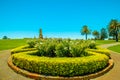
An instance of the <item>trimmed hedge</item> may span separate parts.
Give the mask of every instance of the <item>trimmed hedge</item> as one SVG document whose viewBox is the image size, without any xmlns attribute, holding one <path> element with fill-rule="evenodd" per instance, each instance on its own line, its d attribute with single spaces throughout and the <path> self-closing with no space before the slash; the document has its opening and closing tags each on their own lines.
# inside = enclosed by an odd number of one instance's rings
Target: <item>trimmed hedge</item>
<svg viewBox="0 0 120 80">
<path fill-rule="evenodd" d="M 48 76 L 46 75 L 55 76 L 61 76 L 68 77 L 77 76 L 86 75 L 92 73 L 94 73 L 101 70 L 107 66 L 109 58 L 104 54 L 98 54 L 94 52 L 90 52 L 88 53 L 92 55 L 91 56 L 81 57 L 53 57 L 55 58 L 47 57 L 42 57 L 34 55 L 35 53 L 36 55 L 36 51 L 30 51 L 28 52 L 22 52 L 18 54 L 12 54 L 12 62 L 17 66 L 23 69 L 28 70 L 28 71 L 37 73 L 42 74 Z"/>
<path fill-rule="evenodd" d="M 99 48 L 97 49 L 87 49 L 88 53 L 90 51 L 98 53 L 107 55 L 110 59 L 110 51 L 107 49 Z"/>
<path fill-rule="evenodd" d="M 24 45 L 26 46 L 21 46 L 13 49 L 11 50 L 11 54 L 17 53 L 21 52 L 32 51 L 36 50 L 36 48 L 28 48 L 28 45 Z"/>
</svg>

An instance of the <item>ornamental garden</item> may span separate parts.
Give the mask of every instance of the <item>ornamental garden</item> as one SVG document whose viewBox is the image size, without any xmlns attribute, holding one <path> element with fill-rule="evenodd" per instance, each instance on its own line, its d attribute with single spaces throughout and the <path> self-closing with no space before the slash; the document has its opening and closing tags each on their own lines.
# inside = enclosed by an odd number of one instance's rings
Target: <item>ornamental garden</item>
<svg viewBox="0 0 120 80">
<path fill-rule="evenodd" d="M 108 66 L 110 70 L 111 67 L 109 62 L 111 61 L 110 52 L 106 49 L 101 48 L 97 46 L 96 45 L 94 41 L 88 40 L 79 40 L 63 39 L 59 38 L 59 39 L 48 38 L 50 39 L 45 39 L 31 40 L 27 42 L 29 43 L 24 46 L 21 46 L 11 50 L 11 56 L 10 56 L 12 64 L 20 69 L 25 70 L 25 71 L 21 72 L 18 71 L 18 73 L 23 73 L 26 71 L 31 73 L 34 73 L 40 75 L 36 78 L 32 77 L 33 78 L 39 80 L 43 79 L 44 80 L 50 80 L 48 79 L 55 80 L 75 80 L 79 79 L 84 80 L 93 78 L 97 77 L 103 74 L 109 70 L 106 71 L 105 71 Z M 11 68 L 11 65 L 8 60 L 8 64 Z M 93 75 L 94 76 L 89 76 L 89 75 Z M 97 75 L 95 74 L 98 73 Z M 113 64 L 112 65 L 113 67 Z M 100 75 L 99 74 L 100 72 Z M 40 76 L 41 75 L 43 76 Z M 43 78 L 44 76 L 44 79 Z"/>
</svg>

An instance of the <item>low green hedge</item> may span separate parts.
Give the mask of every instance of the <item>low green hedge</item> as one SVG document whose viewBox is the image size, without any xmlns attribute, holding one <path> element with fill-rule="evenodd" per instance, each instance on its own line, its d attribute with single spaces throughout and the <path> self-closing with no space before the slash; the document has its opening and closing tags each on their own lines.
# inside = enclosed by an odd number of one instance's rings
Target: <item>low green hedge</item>
<svg viewBox="0 0 120 80">
<path fill-rule="evenodd" d="M 13 49 L 11 50 L 11 54 L 22 52 L 29 51 L 33 51 L 37 49 L 35 48 L 28 48 L 28 45 L 24 45 L 26 46 L 21 46 Z"/>
<path fill-rule="evenodd" d="M 107 55 L 110 59 L 110 51 L 107 49 L 99 48 L 97 49 L 87 49 L 88 53 L 90 51 L 98 53 Z"/>
<path fill-rule="evenodd" d="M 70 77 L 75 76 L 88 75 L 86 74 L 94 73 L 101 70 L 107 66 L 108 64 L 108 60 L 109 60 L 108 56 L 107 56 L 104 54 L 98 54 L 94 52 L 90 52 L 88 53 L 92 55 L 91 56 L 81 57 L 42 57 L 34 55 L 35 53 L 36 55 L 36 51 L 30 51 L 28 52 L 23 52 L 16 54 L 12 54 L 12 62 L 17 66 L 21 68 L 29 71 L 32 72 L 38 73 L 43 75 L 58 76 Z"/>
</svg>

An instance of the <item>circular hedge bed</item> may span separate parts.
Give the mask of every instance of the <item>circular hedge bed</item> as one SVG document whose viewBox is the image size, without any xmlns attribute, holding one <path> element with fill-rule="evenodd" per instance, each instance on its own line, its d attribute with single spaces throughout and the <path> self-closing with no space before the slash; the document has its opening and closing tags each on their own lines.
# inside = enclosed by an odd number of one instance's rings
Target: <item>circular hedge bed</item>
<svg viewBox="0 0 120 80">
<path fill-rule="evenodd" d="M 106 55 L 102 54 L 98 54 L 91 52 L 92 55 L 93 53 L 93 55 L 85 57 L 81 57 L 69 58 L 64 57 L 60 58 L 62 57 L 55 58 L 45 57 L 41 57 L 30 55 L 34 53 L 35 52 L 22 52 L 24 53 L 13 54 L 12 56 L 12 60 L 15 65 L 23 69 L 28 70 L 28 71 L 37 73 L 42 74 L 48 76 L 46 75 L 57 76 L 62 76 L 66 77 L 77 76 L 85 75 L 87 74 L 94 73 L 101 70 L 107 66 L 109 58 Z"/>
<path fill-rule="evenodd" d="M 103 49 L 96 47 L 95 43 L 90 41 L 68 40 L 60 40 L 62 39 L 55 40 L 57 39 L 53 40 L 49 39 L 51 40 L 46 40 L 38 41 L 32 42 L 34 41 L 29 42 L 29 46 L 25 46 L 14 49 L 11 52 L 12 56 L 12 60 L 13 64 L 20 68 L 24 69 L 28 71 L 40 74 L 47 76 L 55 76 L 70 77 L 88 75 L 94 73 L 95 73 L 102 70 L 103 69 L 108 66 L 108 64 L 110 56 L 109 51 L 105 49 Z"/>
</svg>

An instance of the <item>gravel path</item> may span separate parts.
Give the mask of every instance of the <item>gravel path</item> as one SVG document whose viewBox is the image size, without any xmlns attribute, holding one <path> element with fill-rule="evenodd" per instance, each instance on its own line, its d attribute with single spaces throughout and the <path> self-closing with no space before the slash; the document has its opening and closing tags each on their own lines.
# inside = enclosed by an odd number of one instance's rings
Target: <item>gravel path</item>
<svg viewBox="0 0 120 80">
<path fill-rule="evenodd" d="M 21 75 L 16 73 L 9 67 L 8 68 L 7 61 L 7 60 L 10 55 L 10 50 L 3 50 L 5 51 L 0 51 L 0 80 L 32 80 L 34 79 L 27 78 Z"/>
<path fill-rule="evenodd" d="M 120 80 L 120 53 L 115 52 L 111 51 L 111 56 L 114 61 L 114 66 L 112 70 L 111 70 L 107 73 L 100 77 L 95 79 L 96 80 Z M 108 47 L 120 44 L 120 43 L 113 43 L 115 44 L 111 44 L 101 45 L 101 47 L 105 48 L 109 48 Z"/>
<path fill-rule="evenodd" d="M 14 72 L 13 70 L 9 68 L 7 64 L 7 60 L 10 55 L 10 50 L 3 50 L 5 51 L 0 51 L 0 80 L 32 80 L 34 79 L 27 78 L 21 75 Z M 115 64 L 114 65 L 113 69 L 109 71 L 109 72 L 98 78 L 94 79 L 91 80 L 120 80 L 120 61 L 119 63 L 120 59 L 120 54 L 119 54 L 115 52 L 111 51 L 111 56 L 114 61 Z M 120 43 L 117 43 L 113 44 L 107 44 L 100 46 L 104 48 L 105 48 L 115 45 L 120 44 Z"/>
</svg>

